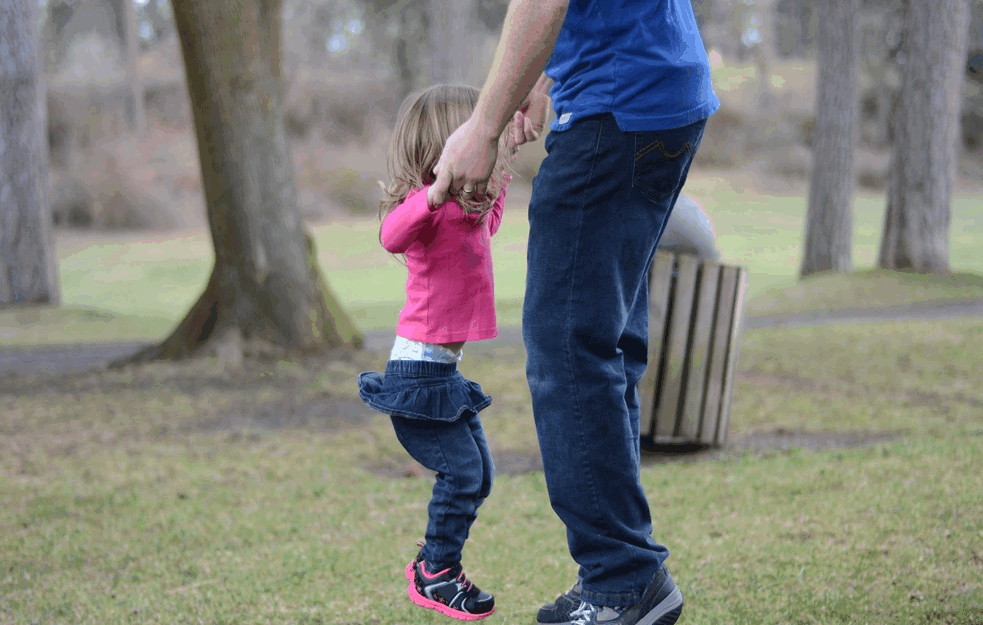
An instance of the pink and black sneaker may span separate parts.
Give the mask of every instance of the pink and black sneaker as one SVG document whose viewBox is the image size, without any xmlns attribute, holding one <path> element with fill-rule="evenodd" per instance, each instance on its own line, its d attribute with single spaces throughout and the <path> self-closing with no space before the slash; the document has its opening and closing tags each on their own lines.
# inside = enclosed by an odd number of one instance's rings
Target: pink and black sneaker
<svg viewBox="0 0 983 625">
<path fill-rule="evenodd" d="M 494 611 L 494 596 L 479 589 L 466 577 L 460 564 L 434 571 L 430 571 L 430 565 L 419 557 L 405 567 L 405 575 L 409 583 L 407 591 L 410 599 L 419 606 L 435 610 L 450 617 L 462 620 L 478 620 L 490 616 Z"/>
</svg>

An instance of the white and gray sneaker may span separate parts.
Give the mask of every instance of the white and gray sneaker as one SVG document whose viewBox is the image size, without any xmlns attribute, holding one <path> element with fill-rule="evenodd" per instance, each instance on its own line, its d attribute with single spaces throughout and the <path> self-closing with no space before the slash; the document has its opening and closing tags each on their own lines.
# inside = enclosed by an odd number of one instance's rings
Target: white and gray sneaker
<svg viewBox="0 0 983 625">
<path fill-rule="evenodd" d="M 683 605 L 682 593 L 673 581 L 667 569 L 663 567 L 645 590 L 641 601 L 636 605 L 622 607 L 598 606 L 582 601 L 579 607 L 571 613 L 571 623 L 578 625 L 673 625 L 679 618 Z"/>
</svg>

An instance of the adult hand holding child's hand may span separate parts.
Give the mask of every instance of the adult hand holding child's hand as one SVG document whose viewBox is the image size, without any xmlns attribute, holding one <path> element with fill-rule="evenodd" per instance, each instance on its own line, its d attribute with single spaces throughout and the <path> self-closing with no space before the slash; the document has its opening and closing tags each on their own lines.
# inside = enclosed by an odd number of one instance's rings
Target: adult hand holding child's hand
<svg viewBox="0 0 983 625">
<path fill-rule="evenodd" d="M 463 124 L 448 138 L 434 171 L 438 175 L 428 191 L 428 205 L 438 206 L 444 203 L 451 195 L 480 196 L 486 193 L 487 183 L 491 175 L 498 156 L 498 141 L 496 137 L 483 132 L 473 117 Z"/>
</svg>

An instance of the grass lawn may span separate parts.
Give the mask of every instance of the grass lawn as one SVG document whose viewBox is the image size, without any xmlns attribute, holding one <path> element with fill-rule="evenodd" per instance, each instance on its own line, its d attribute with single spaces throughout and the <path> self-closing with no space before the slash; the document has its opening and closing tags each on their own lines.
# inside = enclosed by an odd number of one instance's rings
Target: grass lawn
<svg viewBox="0 0 983 625">
<path fill-rule="evenodd" d="M 0 623 L 14 625 L 41 623 L 373 624 L 450 622 L 409 604 L 401 573 L 423 531 L 431 480 L 407 460 L 384 417 L 362 408 L 353 389 L 356 372 L 380 366 L 386 354 L 361 353 L 317 362 L 256 364 L 228 371 L 208 360 L 60 377 L 0 376 L 0 599 Z M 747 331 L 732 415 L 732 442 L 777 433 L 889 433 L 887 443 L 838 449 L 753 452 L 736 448 L 694 462 L 646 462 L 642 476 L 653 506 L 657 536 L 671 547 L 673 572 L 687 596 L 683 623 L 976 624 L 983 622 L 983 561 L 979 546 L 983 533 L 983 391 L 978 383 L 983 321 L 973 319 Z M 471 576 L 497 595 L 499 610 L 488 623 L 530 623 L 538 605 L 569 586 L 575 571 L 565 552 L 564 533 L 548 505 L 542 473 L 522 471 L 537 450 L 518 347 L 502 346 L 494 355 L 469 359 L 464 368 L 496 398 L 484 421 L 500 468 L 495 490 L 483 508 L 464 557 Z"/>
<path fill-rule="evenodd" d="M 355 395 L 354 375 L 381 366 L 386 354 L 365 352 L 306 362 L 252 363 L 230 370 L 208 360 L 63 376 L 0 375 L 0 624 L 42 623 L 371 624 L 450 622 L 410 605 L 400 573 L 422 535 L 431 480 L 406 458 L 385 417 L 368 412 Z M 647 458 L 642 477 L 651 499 L 657 537 L 672 549 L 671 569 L 687 596 L 684 624 L 982 624 L 983 614 L 983 387 L 979 386 L 983 320 L 957 320 L 748 330 L 742 347 L 728 449 L 678 462 Z M 499 611 L 489 623 L 530 623 L 538 605 L 570 585 L 575 571 L 566 554 L 562 527 L 549 508 L 537 455 L 520 348 L 502 344 L 489 355 L 471 354 L 462 368 L 496 398 L 484 420 L 500 471 L 494 492 L 484 506 L 465 555 L 471 577 L 498 596 Z M 940 278 L 867 271 L 850 277 L 822 276 L 795 285 L 802 198 L 768 198 L 731 180 L 701 179 L 691 190 L 714 216 L 725 258 L 751 268 L 750 312 L 764 314 L 983 297 L 983 262 L 971 246 L 983 223 L 981 198 L 962 196 L 955 205 L 952 249 L 954 276 Z M 19 344 L 155 338 L 167 331 L 208 278 L 208 238 L 191 233 L 154 239 L 119 236 L 59 238 L 65 308 L 0 312 L 0 342 Z M 403 272 L 375 243 L 375 222 L 355 220 L 316 228 L 321 259 L 332 285 L 367 328 L 389 328 L 399 304 Z M 517 319 L 523 277 L 525 218 L 517 209 L 496 242 L 499 303 L 507 321 Z M 857 265 L 871 262 L 880 200 L 869 198 L 857 204 Z M 762 450 L 753 443 L 787 436 L 806 443 L 791 449 Z M 867 445 L 809 445 L 808 440 L 877 440 Z"/>
</svg>

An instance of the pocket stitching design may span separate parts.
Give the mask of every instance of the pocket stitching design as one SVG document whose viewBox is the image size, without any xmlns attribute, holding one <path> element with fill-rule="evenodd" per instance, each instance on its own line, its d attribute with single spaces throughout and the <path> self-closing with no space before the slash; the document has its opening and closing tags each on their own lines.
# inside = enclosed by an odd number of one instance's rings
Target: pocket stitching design
<svg viewBox="0 0 983 625">
<path fill-rule="evenodd" d="M 635 158 L 636 162 L 653 150 L 655 149 L 659 149 L 663 156 L 670 159 L 675 159 L 682 155 L 691 149 L 691 143 L 686 141 L 676 153 L 670 153 L 666 148 L 664 144 L 661 140 L 657 140 L 644 147 L 636 153 Z"/>
</svg>

